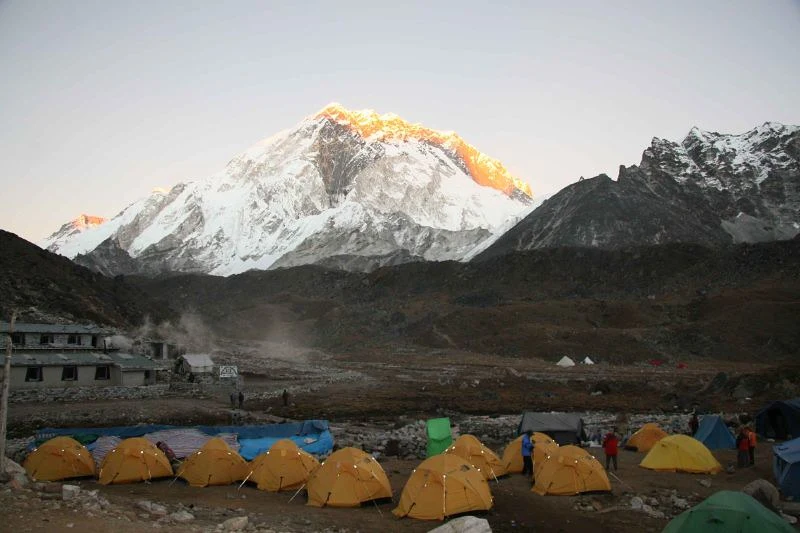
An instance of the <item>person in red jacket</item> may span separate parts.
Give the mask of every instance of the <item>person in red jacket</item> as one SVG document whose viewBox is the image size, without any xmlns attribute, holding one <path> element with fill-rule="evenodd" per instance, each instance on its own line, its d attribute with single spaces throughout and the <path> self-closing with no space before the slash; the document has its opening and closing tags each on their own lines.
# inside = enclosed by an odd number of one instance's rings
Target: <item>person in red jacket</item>
<svg viewBox="0 0 800 533">
<path fill-rule="evenodd" d="M 750 440 L 747 434 L 744 425 L 740 429 L 736 439 L 737 457 L 737 464 L 739 468 L 744 468 L 750 465 L 749 453 L 750 447 Z"/>
<path fill-rule="evenodd" d="M 611 462 L 613 462 L 614 470 L 618 470 L 618 460 L 617 462 L 619 440 L 615 433 L 617 428 L 615 428 L 603 437 L 602 443 L 606 459 L 605 464 L 606 470 L 608 470 Z"/>
<path fill-rule="evenodd" d="M 754 454 L 757 442 L 757 436 L 755 432 L 750 427 L 746 427 L 746 433 L 748 437 L 749 443 L 749 462 L 750 466 L 754 466 L 755 461 L 754 458 Z"/>
</svg>

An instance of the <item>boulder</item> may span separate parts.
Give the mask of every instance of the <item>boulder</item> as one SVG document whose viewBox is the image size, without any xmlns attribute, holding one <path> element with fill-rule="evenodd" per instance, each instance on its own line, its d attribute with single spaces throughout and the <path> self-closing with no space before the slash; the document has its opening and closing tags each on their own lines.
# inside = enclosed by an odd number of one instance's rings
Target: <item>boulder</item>
<svg viewBox="0 0 800 533">
<path fill-rule="evenodd" d="M 243 530 L 247 527 L 249 520 L 247 516 L 241 516 L 228 519 L 222 523 L 222 529 L 225 531 L 239 531 Z"/>
<path fill-rule="evenodd" d="M 79 496 L 81 491 L 80 487 L 76 485 L 72 485 L 64 484 L 62 487 L 62 500 L 66 501 L 70 501 L 75 499 Z"/>
<path fill-rule="evenodd" d="M 188 522 L 195 519 L 194 515 L 185 510 L 181 510 L 173 513 L 168 516 L 169 519 L 175 522 L 183 523 Z"/>
<path fill-rule="evenodd" d="M 445 524 L 429 531 L 428 533 L 491 533 L 491 528 L 487 520 L 471 516 L 462 516 L 449 521 Z"/>
<path fill-rule="evenodd" d="M 757 479 L 746 485 L 741 491 L 751 496 L 773 512 L 779 512 L 780 506 L 780 499 L 779 492 L 776 487 L 769 482 L 763 479 Z"/>
</svg>

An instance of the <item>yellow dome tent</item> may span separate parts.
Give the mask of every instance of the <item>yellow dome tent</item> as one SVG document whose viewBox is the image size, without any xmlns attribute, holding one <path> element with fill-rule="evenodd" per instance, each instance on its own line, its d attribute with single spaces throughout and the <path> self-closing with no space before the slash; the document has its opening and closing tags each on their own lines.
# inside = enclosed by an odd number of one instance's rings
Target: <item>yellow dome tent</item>
<svg viewBox="0 0 800 533">
<path fill-rule="evenodd" d="M 652 470 L 663 471 L 680 471 L 694 473 L 706 473 L 715 474 L 721 471 L 722 467 L 705 445 L 693 438 L 685 435 L 673 435 L 664 438 L 657 442 L 641 462 L 639 466 Z"/>
<path fill-rule="evenodd" d="M 445 450 L 444 454 L 454 454 L 464 459 L 482 473 L 486 479 L 495 479 L 508 473 L 503 463 L 494 452 L 485 446 L 474 436 L 467 434 L 461 436 L 449 447 Z"/>
<path fill-rule="evenodd" d="M 443 520 L 445 517 L 468 512 L 488 510 L 493 506 L 492 496 L 487 481 L 482 474 L 465 460 L 453 454 L 440 454 L 423 461 L 411 474 L 402 492 L 398 506 L 392 513 L 401 518 L 406 516 L 424 520 Z"/>
<path fill-rule="evenodd" d="M 185 480 L 192 486 L 203 487 L 211 485 L 226 485 L 242 480 L 246 476 L 248 466 L 246 461 L 221 438 L 216 437 L 209 440 L 197 451 L 185 459 L 178 469 L 177 476 Z"/>
<path fill-rule="evenodd" d="M 535 476 L 535 484 L 531 490 L 541 495 L 572 495 L 585 492 L 604 491 L 611 491 L 611 486 L 607 474 L 601 463 L 585 450 L 572 445 L 558 447 L 543 463 Z"/>
<path fill-rule="evenodd" d="M 631 436 L 626 445 L 626 447 L 632 447 L 641 452 L 648 452 L 660 440 L 668 436 L 668 434 L 664 431 L 655 423 L 649 423 L 645 424 Z"/>
<path fill-rule="evenodd" d="M 523 464 L 521 450 L 522 436 L 519 436 L 508 444 L 504 451 L 502 461 L 507 473 L 521 473 L 523 469 Z M 546 456 L 550 454 L 558 445 L 554 440 L 544 433 L 535 432 L 531 435 L 535 445 L 533 454 L 534 468 L 545 460 Z"/>
<path fill-rule="evenodd" d="M 336 507 L 356 507 L 363 503 L 373 500 L 392 497 L 392 492 L 388 479 L 382 467 L 372 456 L 356 448 L 347 447 L 333 453 L 312 473 L 307 483 L 308 505 L 319 507 L 329 506 Z"/>
<path fill-rule="evenodd" d="M 312 455 L 302 450 L 291 439 L 283 439 L 274 443 L 270 449 L 253 459 L 250 463 L 248 469 L 247 479 L 257 484 L 258 489 L 273 492 L 296 489 L 307 482 L 312 472 L 320 466 L 319 461 Z"/>
<path fill-rule="evenodd" d="M 99 482 L 104 485 L 110 484 L 129 483 L 171 476 L 173 472 L 170 464 L 163 452 L 147 439 L 140 437 L 124 439 L 120 444 L 106 455 L 101 465 L 99 475 Z"/>
<path fill-rule="evenodd" d="M 48 440 L 30 453 L 24 461 L 23 466 L 30 477 L 36 481 L 56 481 L 71 478 L 95 475 L 95 465 L 93 457 L 87 449 L 77 441 L 69 437 L 61 436 Z"/>
</svg>

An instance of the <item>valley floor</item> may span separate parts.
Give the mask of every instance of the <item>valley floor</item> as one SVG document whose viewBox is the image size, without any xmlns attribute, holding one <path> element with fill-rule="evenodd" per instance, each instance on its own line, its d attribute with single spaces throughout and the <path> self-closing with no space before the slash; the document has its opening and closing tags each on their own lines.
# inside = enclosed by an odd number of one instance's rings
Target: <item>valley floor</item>
<svg viewBox="0 0 800 533">
<path fill-rule="evenodd" d="M 105 401 L 47 404 L 11 403 L 9 425 L 11 437 L 29 437 L 41 426 L 82 427 L 144 423 L 196 424 L 271 423 L 287 420 L 313 418 L 330 419 L 335 436 L 366 427 L 389 428 L 436 416 L 447 416 L 466 427 L 470 419 L 516 416 L 524 410 L 601 411 L 614 415 L 685 413 L 695 405 L 707 412 L 755 413 L 765 401 L 784 397 L 798 381 L 790 379 L 796 367 L 700 360 L 686 360 L 686 368 L 604 364 L 562 369 L 540 359 L 517 359 L 448 350 L 424 350 L 409 346 L 336 355 L 274 346 L 243 346 L 232 342 L 225 346 L 227 357 L 245 372 L 243 388 L 247 396 L 243 410 L 230 408 L 230 385 L 200 388 L 196 395 L 176 394 L 157 399 L 129 401 Z M 247 514 L 251 530 L 298 531 L 427 531 L 438 524 L 393 517 L 391 502 L 354 509 L 320 509 L 305 507 L 302 493 L 290 503 L 291 494 L 267 494 L 247 485 L 238 491 L 235 486 L 200 489 L 165 480 L 144 484 L 102 487 L 90 480 L 79 483 L 84 490 L 100 489 L 98 494 L 110 502 L 107 508 L 85 513 L 79 506 L 43 499 L 37 491 L 0 490 L 1 531 L 139 531 L 158 527 L 173 531 L 213 531 L 228 518 Z M 631 497 L 654 498 L 669 516 L 680 512 L 668 503 L 674 495 L 695 504 L 720 489 L 739 489 L 757 477 L 772 480 L 771 453 L 766 442 L 759 449 L 756 467 L 712 476 L 652 472 L 637 467 L 641 454 L 622 452 L 618 479 L 612 477 L 612 494 L 571 497 L 541 497 L 530 492 L 529 482 L 516 474 L 491 484 L 496 507 L 485 515 L 494 531 L 660 531 L 668 521 L 629 509 Z M 421 459 L 380 456 L 380 460 L 391 481 L 396 503 L 408 475 Z M 186 509 L 195 519 L 181 524 L 136 507 L 141 499 L 163 504 L 170 513 Z M 500 452 L 514 431 L 493 437 L 486 444 Z M 722 465 L 735 462 L 735 451 L 715 452 Z M 284 407 L 279 396 L 285 388 L 290 394 L 290 404 Z M 700 479 L 711 480 L 710 488 L 700 484 Z"/>
</svg>

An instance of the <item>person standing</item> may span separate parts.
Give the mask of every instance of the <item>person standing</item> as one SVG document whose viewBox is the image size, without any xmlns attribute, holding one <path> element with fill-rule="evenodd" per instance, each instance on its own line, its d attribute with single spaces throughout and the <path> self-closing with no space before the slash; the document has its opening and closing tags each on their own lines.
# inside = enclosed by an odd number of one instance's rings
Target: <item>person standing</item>
<svg viewBox="0 0 800 533">
<path fill-rule="evenodd" d="M 533 456 L 534 442 L 532 438 L 532 431 L 528 430 L 522 435 L 521 451 L 523 462 L 523 467 L 522 474 L 527 475 L 533 478 Z"/>
<path fill-rule="evenodd" d="M 699 427 L 699 420 L 697 416 L 696 412 L 693 412 L 690 420 L 689 423 L 690 432 L 690 436 L 694 436 L 696 434 Z"/>
<path fill-rule="evenodd" d="M 285 389 L 284 388 L 282 395 L 282 399 L 283 405 L 284 407 L 288 406 L 289 398 L 289 394 L 287 390 Z"/>
<path fill-rule="evenodd" d="M 606 460 L 605 465 L 606 470 L 608 471 L 611 463 L 613 462 L 614 470 L 618 471 L 618 461 L 617 457 L 619 440 L 616 434 L 616 428 L 613 428 L 610 432 L 605 435 L 602 442 Z"/>
<path fill-rule="evenodd" d="M 243 408 L 244 396 L 243 392 L 240 390 L 238 394 L 238 405 L 239 409 L 242 409 Z"/>
<path fill-rule="evenodd" d="M 748 466 L 750 461 L 749 457 L 750 449 L 750 441 L 743 425 L 740 429 L 736 439 L 737 457 L 737 465 L 740 469 Z"/>
<path fill-rule="evenodd" d="M 749 465 L 753 467 L 755 463 L 754 456 L 755 449 L 757 442 L 757 436 L 755 432 L 751 428 L 747 427 L 746 429 L 746 433 L 748 437 L 749 447 Z"/>
</svg>

